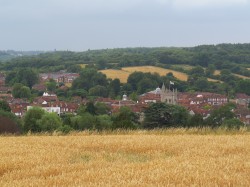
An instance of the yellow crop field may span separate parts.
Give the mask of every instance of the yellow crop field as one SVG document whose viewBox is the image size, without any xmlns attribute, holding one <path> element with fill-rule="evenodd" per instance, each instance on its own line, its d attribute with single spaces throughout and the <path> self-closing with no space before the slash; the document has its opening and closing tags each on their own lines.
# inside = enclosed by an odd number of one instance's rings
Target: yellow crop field
<svg viewBox="0 0 250 187">
<path fill-rule="evenodd" d="M 80 64 L 81 68 L 85 68 L 87 64 Z"/>
<path fill-rule="evenodd" d="M 245 76 L 237 74 L 232 74 L 240 78 L 245 79 L 250 79 L 250 77 Z"/>
<path fill-rule="evenodd" d="M 213 74 L 216 75 L 220 75 L 221 71 L 219 70 L 215 70 Z"/>
<path fill-rule="evenodd" d="M 99 71 L 101 72 L 107 76 L 108 78 L 115 79 L 115 78 L 119 79 L 122 83 L 126 83 L 128 78 L 130 74 L 131 73 L 122 70 L 108 69 L 107 70 L 103 70 Z"/>
<path fill-rule="evenodd" d="M 117 70 L 111 69 L 103 70 L 99 71 L 103 73 L 109 78 L 113 79 L 118 78 L 122 83 L 126 83 L 128 78 L 130 74 L 137 71 L 138 72 L 142 72 L 146 73 L 148 72 L 153 73 L 157 73 L 162 76 L 165 76 L 167 73 L 172 72 L 174 76 L 178 79 L 183 81 L 187 81 L 188 77 L 188 75 L 184 73 L 169 69 L 159 68 L 161 67 L 149 66 L 138 66 L 134 67 L 125 67 L 121 69 L 123 70 Z M 207 80 L 211 82 L 223 82 L 215 79 L 214 79 L 208 78 Z M 220 73 L 219 69 L 218 71 L 217 69 L 214 74 L 217 75 L 221 74 Z M 240 76 L 239 74 L 238 76 Z M 246 76 L 245 78 L 247 78 Z"/>
<path fill-rule="evenodd" d="M 36 136 L 0 137 L 0 187 L 19 186 L 87 186 L 199 186 L 250 186 L 250 134 L 229 134 L 225 135 L 211 134 L 206 135 L 181 133 L 167 134 L 148 133 L 144 131 L 137 131 L 130 134 L 99 134 L 77 133 L 72 135 L 62 136 L 48 136 L 44 135 Z"/>
<path fill-rule="evenodd" d="M 237 74 L 232 73 L 234 74 L 233 75 L 243 79 L 250 79 L 250 77 L 245 76 Z M 220 75 L 221 71 L 219 70 L 215 70 L 214 75 Z"/>
<path fill-rule="evenodd" d="M 219 80 L 208 78 L 206 79 L 210 82 L 218 82 L 222 83 L 224 82 Z"/>
<path fill-rule="evenodd" d="M 136 71 L 138 71 L 146 73 L 148 72 L 153 73 L 157 73 L 162 76 L 164 76 L 168 73 L 172 72 L 174 76 L 178 79 L 183 81 L 187 81 L 188 77 L 188 75 L 184 73 L 168 69 L 152 66 L 139 66 L 135 67 L 128 67 L 122 68 L 122 70 L 132 73 Z"/>
</svg>

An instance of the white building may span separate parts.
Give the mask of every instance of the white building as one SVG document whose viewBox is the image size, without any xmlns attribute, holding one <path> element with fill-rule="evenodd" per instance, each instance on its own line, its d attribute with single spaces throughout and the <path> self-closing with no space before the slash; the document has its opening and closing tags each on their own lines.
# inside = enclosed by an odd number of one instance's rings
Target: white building
<svg viewBox="0 0 250 187">
<path fill-rule="evenodd" d="M 39 107 L 41 108 L 47 112 L 52 113 L 58 113 L 56 114 L 60 115 L 60 111 L 61 113 L 60 108 L 61 107 Z M 27 106 L 27 111 L 32 108 L 35 106 Z"/>
</svg>

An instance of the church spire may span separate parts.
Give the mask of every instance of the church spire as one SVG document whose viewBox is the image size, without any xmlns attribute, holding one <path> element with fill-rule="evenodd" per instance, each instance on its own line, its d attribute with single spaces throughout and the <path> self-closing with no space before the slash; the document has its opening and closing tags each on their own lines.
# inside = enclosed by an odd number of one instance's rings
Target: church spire
<svg viewBox="0 0 250 187">
<path fill-rule="evenodd" d="M 161 89 L 163 93 L 164 91 L 165 93 L 165 88 L 166 90 L 165 86 L 164 81 Z"/>
</svg>

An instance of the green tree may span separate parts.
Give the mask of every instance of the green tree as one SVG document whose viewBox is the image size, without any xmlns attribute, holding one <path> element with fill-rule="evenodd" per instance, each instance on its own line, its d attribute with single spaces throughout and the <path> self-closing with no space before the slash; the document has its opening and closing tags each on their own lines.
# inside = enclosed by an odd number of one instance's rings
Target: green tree
<svg viewBox="0 0 250 187">
<path fill-rule="evenodd" d="M 42 130 L 38 122 L 42 117 L 45 113 L 45 112 L 42 108 L 36 107 L 29 109 L 26 113 L 23 120 L 23 127 L 24 131 L 39 132 Z"/>
<path fill-rule="evenodd" d="M 98 115 L 97 118 L 98 123 L 97 123 L 95 128 L 98 130 L 104 130 L 111 129 L 113 124 L 113 121 L 112 121 L 110 116 L 105 114 L 106 115 Z"/>
<path fill-rule="evenodd" d="M 204 121 L 202 115 L 200 114 L 196 114 L 191 117 L 190 118 L 188 124 L 189 127 L 202 127 L 204 125 Z"/>
<path fill-rule="evenodd" d="M 55 80 L 51 79 L 50 78 L 49 82 L 46 83 L 47 90 L 50 91 L 55 91 L 56 89 L 57 84 L 56 84 Z"/>
<path fill-rule="evenodd" d="M 97 85 L 89 89 L 89 95 L 92 96 L 107 97 L 108 95 L 108 91 L 106 87 L 104 86 Z"/>
<path fill-rule="evenodd" d="M 23 68 L 16 71 L 13 71 L 8 74 L 6 78 L 6 84 L 13 85 L 15 83 L 20 83 L 31 88 L 34 84 L 38 83 L 39 79 L 38 74 L 37 72 L 30 68 Z"/>
<path fill-rule="evenodd" d="M 117 113 L 112 116 L 113 122 L 112 128 L 115 129 L 134 129 L 138 128 L 137 120 L 138 120 L 136 115 L 132 112 L 130 108 L 126 107 L 121 107 L 118 113 Z"/>
<path fill-rule="evenodd" d="M 96 115 L 96 108 L 94 104 L 95 103 L 91 101 L 87 103 L 86 106 L 86 111 L 85 109 L 86 112 L 91 114 L 92 115 Z"/>
<path fill-rule="evenodd" d="M 26 69 L 20 69 L 17 74 L 17 81 L 29 87 L 30 88 L 32 88 L 33 85 L 37 83 L 38 83 L 39 80 L 38 73 L 32 69 L 28 68 L 24 68 Z"/>
<path fill-rule="evenodd" d="M 158 83 L 156 81 L 145 77 L 146 78 L 144 78 L 138 82 L 137 87 L 137 93 L 142 94 L 146 92 L 156 88 L 158 85 Z"/>
<path fill-rule="evenodd" d="M 198 66 L 190 70 L 189 74 L 192 75 L 196 75 L 202 77 L 200 76 L 205 76 L 205 72 L 203 68 L 200 66 Z"/>
<path fill-rule="evenodd" d="M 67 67 L 67 72 L 72 73 L 80 73 L 82 69 L 80 65 L 76 64 L 75 65 L 71 65 Z"/>
<path fill-rule="evenodd" d="M 41 119 L 37 121 L 38 126 L 40 127 L 41 131 L 44 131 L 51 132 L 57 129 L 62 127 L 62 122 L 59 116 L 55 113 L 45 113 L 41 118 Z"/>
<path fill-rule="evenodd" d="M 12 95 L 16 98 L 30 98 L 31 96 L 31 91 L 29 87 L 22 85 L 24 84 L 19 83 L 15 83 L 12 90 Z"/>
<path fill-rule="evenodd" d="M 208 67 L 207 67 L 205 72 L 206 76 L 212 76 L 214 73 L 216 69 L 215 65 L 211 64 L 209 64 Z"/>
<path fill-rule="evenodd" d="M 30 98 L 31 96 L 31 92 L 30 88 L 26 86 L 22 86 L 20 90 L 20 96 L 19 94 L 20 98 Z"/>
<path fill-rule="evenodd" d="M 133 91 L 136 91 L 137 89 L 137 83 L 143 79 L 144 77 L 144 73 L 140 72 L 135 72 L 131 74 L 130 74 L 128 78 L 127 83 L 131 85 Z"/>
<path fill-rule="evenodd" d="M 97 102 L 95 105 L 95 113 L 98 115 L 102 115 L 109 114 L 111 109 L 110 106 L 109 106 L 106 104 L 105 103 Z"/>
<path fill-rule="evenodd" d="M 72 89 L 74 90 L 70 90 L 68 93 L 69 98 L 70 97 L 75 96 L 79 96 L 83 98 L 86 98 L 88 95 L 88 91 L 87 91 L 83 89 Z"/>
<path fill-rule="evenodd" d="M 11 109 L 8 103 L 6 103 L 8 102 L 4 100 L 0 100 L 0 110 L 6 111 L 7 112 L 11 112 Z"/>
<path fill-rule="evenodd" d="M 98 123 L 96 116 L 94 116 L 89 113 L 85 113 L 79 118 L 78 123 L 78 125 L 77 125 L 80 131 L 81 130 L 95 130 L 96 128 L 96 126 Z"/>
<path fill-rule="evenodd" d="M 246 80 L 241 80 L 238 82 L 237 83 L 237 89 L 236 87 L 237 92 L 244 93 L 248 95 L 250 95 L 250 79 Z"/>
<path fill-rule="evenodd" d="M 225 119 L 222 124 L 222 126 L 227 128 L 230 129 L 241 129 L 239 128 L 245 126 L 243 125 L 245 124 L 238 119 L 234 118 L 230 119 Z"/>
<path fill-rule="evenodd" d="M 224 120 L 227 120 L 232 119 L 236 117 L 234 113 L 231 111 L 236 107 L 232 104 L 230 103 L 228 104 L 212 111 L 211 115 L 207 118 L 206 122 L 209 126 L 213 127 L 217 127 L 221 126 Z"/>
<path fill-rule="evenodd" d="M 88 90 L 93 87 L 97 85 L 101 85 L 106 87 L 107 86 L 107 82 L 106 75 L 105 75 L 100 72 L 99 72 L 95 69 L 88 68 L 84 68 L 81 72 L 79 77 L 74 80 L 72 84 L 72 88 L 73 90 L 78 89 L 83 89 Z"/>
<path fill-rule="evenodd" d="M 164 103 L 152 103 L 145 111 L 145 119 L 143 125 L 144 128 L 150 128 L 148 129 L 159 128 L 166 127 L 170 125 L 171 119 L 171 115 L 167 109 L 168 106 Z"/>
<path fill-rule="evenodd" d="M 130 94 L 129 97 L 130 98 L 134 101 L 138 101 L 139 98 L 136 92 L 134 92 Z"/>
<path fill-rule="evenodd" d="M 206 91 L 209 87 L 209 81 L 208 83 L 207 78 L 202 77 L 200 78 L 199 78 L 195 81 L 194 86 L 200 91 Z"/>
<path fill-rule="evenodd" d="M 108 87 L 110 87 L 110 91 L 112 91 L 116 97 L 118 94 L 119 96 L 121 84 L 119 79 L 115 79 L 110 82 L 110 86 Z"/>
</svg>

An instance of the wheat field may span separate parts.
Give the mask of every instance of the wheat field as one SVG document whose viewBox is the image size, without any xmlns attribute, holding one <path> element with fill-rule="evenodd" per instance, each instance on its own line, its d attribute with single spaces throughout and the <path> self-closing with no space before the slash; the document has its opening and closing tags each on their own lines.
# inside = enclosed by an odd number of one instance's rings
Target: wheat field
<svg viewBox="0 0 250 187">
<path fill-rule="evenodd" d="M 104 73 L 107 77 L 113 79 L 118 78 L 122 83 L 126 83 L 128 78 L 130 74 L 137 71 L 139 72 L 148 73 L 146 72 L 153 73 L 157 73 L 162 76 L 164 76 L 168 73 L 172 72 L 174 76 L 178 79 L 183 81 L 187 81 L 188 77 L 188 75 L 184 73 L 168 69 L 160 68 L 161 67 L 147 66 L 137 66 L 135 67 L 126 67 L 119 70 L 112 69 L 102 70 L 100 72 Z"/>
<path fill-rule="evenodd" d="M 178 79 L 183 81 L 187 81 L 188 77 L 188 75 L 184 73 L 173 70 L 163 68 L 152 66 L 137 66 L 133 67 L 128 67 L 122 68 L 122 70 L 132 73 L 138 71 L 145 73 L 149 72 L 150 73 L 157 73 L 162 76 L 167 76 L 165 75 L 169 73 L 172 72 L 174 76 Z"/>
<path fill-rule="evenodd" d="M 199 134 L 177 133 L 158 133 L 142 131 L 136 131 L 132 133 L 122 134 L 102 134 L 78 133 L 65 136 L 32 135 L 28 136 L 10 137 L 0 137 L 0 187 L 21 186 L 112 186 L 223 186 L 250 186 L 250 134 L 209 134 L 205 135 Z"/>
<path fill-rule="evenodd" d="M 134 67 L 126 67 L 119 70 L 112 69 L 102 70 L 100 72 L 104 73 L 108 78 L 115 79 L 115 78 L 119 79 L 122 83 L 126 83 L 128 78 L 130 74 L 137 71 L 137 72 L 150 73 L 157 73 L 162 76 L 164 76 L 168 73 L 172 72 L 174 76 L 178 79 L 183 81 L 187 81 L 188 79 L 188 75 L 184 73 L 173 70 L 161 68 L 160 67 L 148 66 L 138 66 Z M 208 78 L 207 80 L 211 82 L 223 82 L 215 79 L 214 79 Z"/>
<path fill-rule="evenodd" d="M 112 79 L 116 79 L 116 78 L 120 80 L 120 82 L 125 83 L 126 83 L 128 78 L 130 74 L 131 73 L 122 70 L 108 69 L 107 70 L 103 70 L 99 71 L 101 72 L 107 76 L 107 77 Z"/>
<path fill-rule="evenodd" d="M 245 79 L 250 79 L 250 77 L 245 76 L 237 74 L 232 74 L 240 78 Z"/>
</svg>

